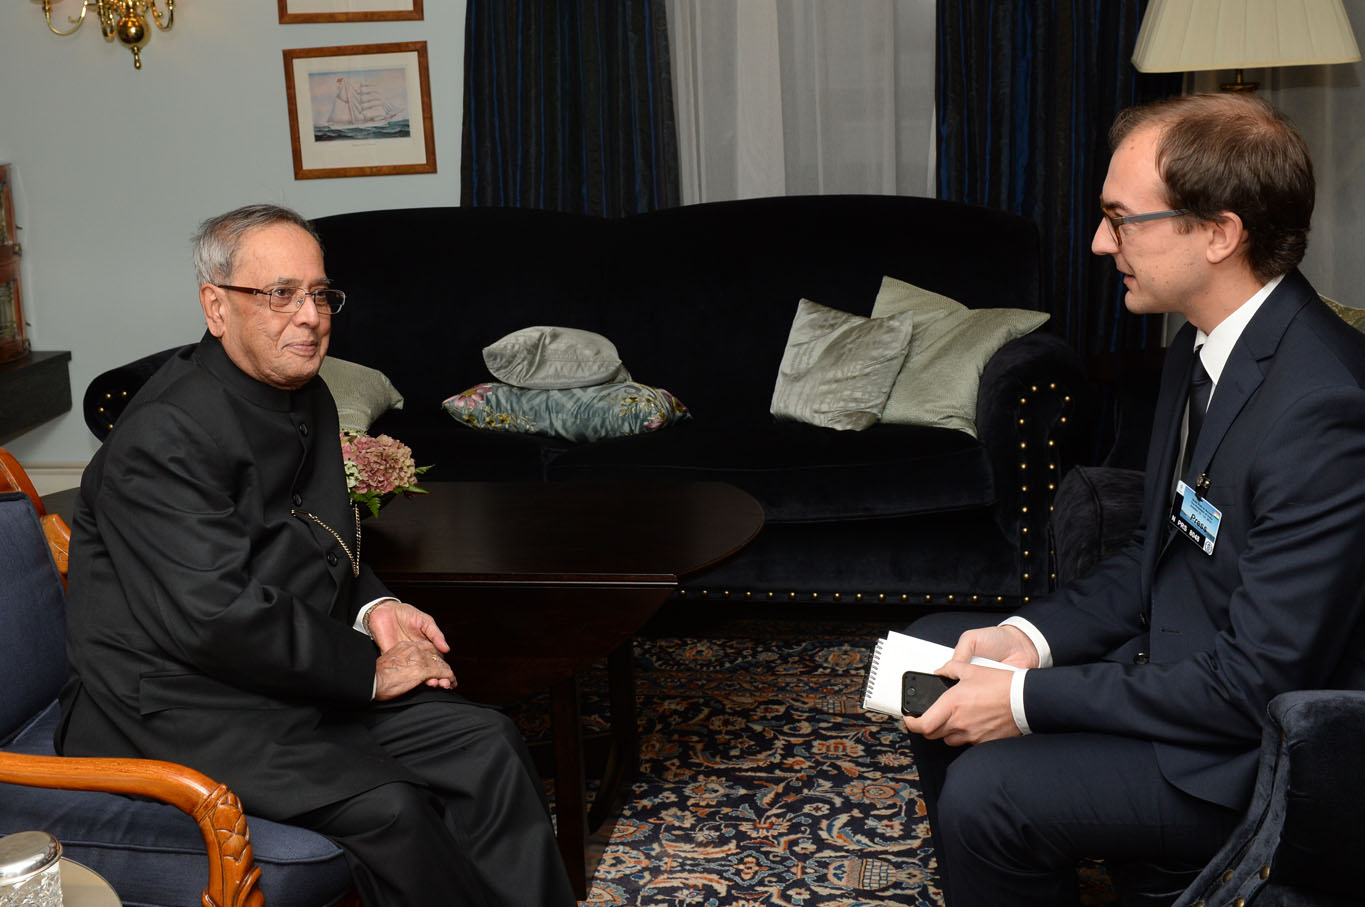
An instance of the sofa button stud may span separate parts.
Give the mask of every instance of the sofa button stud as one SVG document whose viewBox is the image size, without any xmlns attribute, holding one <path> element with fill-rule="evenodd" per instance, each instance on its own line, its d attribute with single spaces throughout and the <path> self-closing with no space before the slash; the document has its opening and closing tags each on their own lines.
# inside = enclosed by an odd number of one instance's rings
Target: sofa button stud
<svg viewBox="0 0 1365 907">
<path fill-rule="evenodd" d="M 1260 868 L 1259 876 L 1262 881 L 1264 881 L 1268 879 L 1270 872 L 1270 865 L 1265 865 Z"/>
<path fill-rule="evenodd" d="M 1222 874 L 1220 881 L 1225 884 L 1230 881 L 1234 877 L 1234 872 L 1232 869 L 1228 869 Z"/>
<path fill-rule="evenodd" d="M 1139 665 L 1144 665 L 1149 663 L 1149 654 L 1144 652 L 1139 652 L 1134 656 L 1133 663 Z"/>
</svg>

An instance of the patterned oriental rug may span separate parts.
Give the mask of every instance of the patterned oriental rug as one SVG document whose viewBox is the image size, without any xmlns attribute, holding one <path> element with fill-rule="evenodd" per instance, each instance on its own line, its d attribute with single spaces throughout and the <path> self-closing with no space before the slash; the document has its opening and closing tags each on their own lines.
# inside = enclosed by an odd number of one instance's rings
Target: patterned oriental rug
<svg viewBox="0 0 1365 907">
<path fill-rule="evenodd" d="M 600 853 L 586 904 L 661 907 L 941 907 L 929 835 L 904 729 L 890 718 L 861 711 L 861 697 L 871 649 L 880 632 L 875 627 L 856 636 L 813 635 L 771 639 L 659 637 L 636 640 L 636 659 L 641 728 L 641 771 L 619 816 L 597 835 Z M 584 682 L 584 720 L 604 727 L 605 671 Z M 549 735 L 544 703 L 534 700 L 512 712 L 532 741 Z M 1102 879 L 1085 881 L 1086 904 L 1114 903 Z"/>
</svg>

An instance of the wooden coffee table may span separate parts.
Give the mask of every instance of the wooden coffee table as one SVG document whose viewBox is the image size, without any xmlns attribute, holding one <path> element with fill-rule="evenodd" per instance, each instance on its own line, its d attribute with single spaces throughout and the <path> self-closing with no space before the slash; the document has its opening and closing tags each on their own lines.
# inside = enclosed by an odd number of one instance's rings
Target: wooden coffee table
<svg viewBox="0 0 1365 907">
<path fill-rule="evenodd" d="M 550 690 L 558 842 L 578 898 L 586 898 L 585 846 L 588 834 L 606 818 L 639 761 L 631 639 L 683 580 L 744 548 L 763 526 L 763 509 L 750 495 L 723 483 L 532 483 L 424 482 L 430 494 L 391 501 L 378 518 L 364 521 L 363 558 L 395 594 L 433 615 L 448 639 L 459 691 L 475 700 L 504 704 Z M 611 731 L 602 784 L 588 811 L 578 684 L 582 672 L 605 657 L 608 665 Z"/>
</svg>

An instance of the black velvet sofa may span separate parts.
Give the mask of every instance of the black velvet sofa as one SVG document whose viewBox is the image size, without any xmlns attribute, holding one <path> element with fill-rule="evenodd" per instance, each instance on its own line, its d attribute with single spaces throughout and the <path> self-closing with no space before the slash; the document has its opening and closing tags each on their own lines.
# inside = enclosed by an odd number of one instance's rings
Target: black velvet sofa
<svg viewBox="0 0 1365 907">
<path fill-rule="evenodd" d="M 370 428 L 408 443 L 430 480 L 552 481 L 721 480 L 750 491 L 764 507 L 767 524 L 749 548 L 686 585 L 679 594 L 694 599 L 819 603 L 890 602 L 936 607 L 1010 608 L 1050 587 L 1053 578 L 1048 510 L 1069 459 L 1067 441 L 1083 373 L 1079 357 L 1045 325 L 1000 347 L 982 368 L 976 402 L 976 437 L 963 430 L 881 422 L 858 432 L 774 419 L 768 410 L 797 304 L 803 298 L 856 315 L 870 315 L 884 276 L 944 295 L 972 309 L 1041 309 L 1039 236 L 1033 222 L 1001 212 L 930 199 L 866 195 L 775 198 L 695 205 L 612 220 L 529 209 L 425 208 L 347 213 L 317 218 L 329 275 L 349 300 L 333 321 L 330 354 L 383 371 L 406 403 L 382 416 Z M 608 337 L 635 381 L 672 392 L 691 416 L 658 431 L 576 444 L 555 437 L 468 429 L 442 410 L 442 401 L 491 378 L 481 351 L 507 334 L 533 326 L 573 327 Z M 108 371 L 90 384 L 84 399 L 86 423 L 102 438 L 138 387 L 171 350 Z"/>
<path fill-rule="evenodd" d="M 976 419 L 980 440 L 960 431 L 898 424 L 847 432 L 773 419 L 768 409 L 798 299 L 868 316 L 883 276 L 892 276 L 975 307 L 1039 308 L 1039 240 L 1034 223 L 1005 213 L 929 199 L 864 195 L 776 198 L 695 205 L 612 220 L 527 209 L 428 208 L 347 213 L 316 219 L 333 283 L 349 293 L 346 309 L 334 319 L 331 354 L 383 370 L 407 402 L 372 426 L 411 445 L 418 463 L 435 465 L 428 479 L 584 481 L 627 479 L 723 480 L 744 488 L 763 504 L 768 524 L 750 547 L 685 588 L 685 596 L 812 601 L 880 600 L 1007 607 L 1049 588 L 1048 509 L 1065 461 L 1066 428 L 1081 373 L 1079 357 L 1046 326 L 999 349 L 981 376 Z M 444 399 L 490 378 L 480 350 L 512 331 L 539 325 L 579 328 L 609 337 L 635 380 L 673 392 L 689 409 L 692 419 L 652 433 L 575 445 L 555 438 L 473 430 L 459 424 L 440 407 Z"/>
</svg>

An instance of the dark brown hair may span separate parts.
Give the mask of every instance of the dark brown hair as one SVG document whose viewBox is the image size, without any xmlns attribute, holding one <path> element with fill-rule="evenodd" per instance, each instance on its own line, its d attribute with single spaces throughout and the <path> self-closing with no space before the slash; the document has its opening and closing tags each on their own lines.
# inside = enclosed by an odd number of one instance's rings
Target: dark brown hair
<svg viewBox="0 0 1365 907">
<path fill-rule="evenodd" d="M 1291 122 L 1254 94 L 1227 93 L 1179 96 L 1122 111 L 1111 128 L 1109 137 L 1112 150 L 1137 129 L 1153 126 L 1161 130 L 1156 149 L 1158 171 L 1165 183 L 1169 207 L 1188 209 L 1192 217 L 1211 222 L 1226 211 L 1238 214 L 1248 235 L 1248 261 L 1256 277 L 1265 282 L 1296 267 L 1304 256 L 1315 200 L 1315 181 L 1307 145 Z"/>
</svg>

